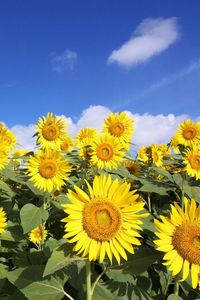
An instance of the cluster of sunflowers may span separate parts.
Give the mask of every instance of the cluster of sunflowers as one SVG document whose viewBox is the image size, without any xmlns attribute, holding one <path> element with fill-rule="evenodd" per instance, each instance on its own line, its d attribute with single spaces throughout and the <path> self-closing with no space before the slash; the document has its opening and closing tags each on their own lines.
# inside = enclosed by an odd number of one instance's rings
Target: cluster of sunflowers
<svg viewBox="0 0 200 300">
<path fill-rule="evenodd" d="M 133 144 L 131 143 L 134 130 L 134 121 L 126 112 L 109 114 L 105 119 L 101 132 L 94 128 L 82 128 L 75 138 L 69 137 L 65 119 L 49 113 L 38 121 L 35 132 L 36 142 L 35 151 L 14 148 L 16 141 L 15 135 L 2 125 L 0 127 L 0 237 L 1 244 L 0 253 L 0 295 L 11 297 L 6 299 L 71 299 L 119 299 L 121 295 L 126 299 L 168 299 L 174 295 L 175 299 L 198 299 L 200 284 L 200 204 L 200 188 L 199 184 L 200 174 L 200 122 L 185 121 L 180 124 L 177 131 L 168 144 L 159 144 L 141 147 L 136 155 L 132 155 Z M 86 287 L 84 281 L 80 287 L 79 276 L 84 268 L 86 272 Z M 122 292 L 114 287 L 113 282 L 126 289 Z M 142 287 L 140 281 L 147 280 L 147 287 Z M 38 276 L 32 276 L 33 272 L 39 272 Z M 160 251 L 164 253 L 164 257 L 160 257 Z M 29 281 L 24 286 L 23 280 Z M 76 266 L 77 276 L 74 270 Z"/>
</svg>

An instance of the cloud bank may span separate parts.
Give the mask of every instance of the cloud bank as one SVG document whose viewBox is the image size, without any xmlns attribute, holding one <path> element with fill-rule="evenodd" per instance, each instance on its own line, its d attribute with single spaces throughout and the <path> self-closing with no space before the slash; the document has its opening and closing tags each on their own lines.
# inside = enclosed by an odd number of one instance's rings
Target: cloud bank
<svg viewBox="0 0 200 300">
<path fill-rule="evenodd" d="M 59 73 L 68 70 L 73 70 L 74 68 L 74 66 L 77 60 L 77 53 L 68 49 L 66 49 L 62 54 L 58 55 L 54 54 L 56 53 L 51 53 L 50 56 L 50 61 L 52 66 L 52 70 Z"/>
<path fill-rule="evenodd" d="M 154 19 L 152 18 L 144 19 L 135 30 L 133 36 L 118 49 L 117 50 L 113 50 L 108 59 L 108 63 L 116 63 L 121 66 L 130 67 L 134 66 L 140 63 L 144 63 L 154 56 L 159 54 L 165 50 L 177 40 L 180 36 L 179 26 L 178 25 L 177 18 L 174 17 L 170 18 L 158 18 Z"/>
<path fill-rule="evenodd" d="M 153 115 L 146 113 L 142 115 L 138 114 L 134 114 L 130 111 L 126 111 L 133 119 L 135 128 L 133 136 L 132 141 L 136 146 L 134 147 L 137 148 L 143 145 L 147 145 L 155 143 L 167 143 L 170 139 L 176 130 L 179 123 L 186 119 L 191 118 L 187 115 L 180 115 L 176 116 L 173 114 L 164 115 L 162 114 L 157 115 Z M 79 119 L 75 122 L 72 118 L 63 115 L 62 117 L 65 118 L 68 125 L 68 131 L 71 136 L 75 136 L 80 129 L 86 127 L 94 127 L 101 130 L 104 118 L 111 112 L 109 108 L 104 106 L 98 105 L 96 106 L 91 106 L 84 110 L 81 115 Z M 31 124 L 27 126 L 20 125 L 16 125 L 10 129 L 17 135 L 18 146 L 22 148 L 33 150 L 35 146 L 35 139 L 32 137 L 35 132 L 34 130 L 34 126 L 35 125 Z"/>
</svg>

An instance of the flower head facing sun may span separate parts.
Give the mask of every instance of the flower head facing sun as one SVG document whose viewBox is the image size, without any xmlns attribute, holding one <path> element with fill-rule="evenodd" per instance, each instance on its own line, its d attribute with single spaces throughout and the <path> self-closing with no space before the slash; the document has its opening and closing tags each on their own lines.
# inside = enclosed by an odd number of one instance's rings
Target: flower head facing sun
<svg viewBox="0 0 200 300">
<path fill-rule="evenodd" d="M 49 149 L 47 150 L 41 150 L 36 154 L 30 157 L 27 162 L 28 174 L 30 177 L 30 181 L 32 181 L 36 187 L 44 191 L 52 192 L 54 188 L 58 190 L 64 185 L 64 180 L 66 180 L 72 168 L 70 164 L 64 159 L 62 157 L 59 152 Z"/>
<path fill-rule="evenodd" d="M 2 170 L 8 163 L 8 150 L 7 146 L 6 146 L 2 144 L 0 144 L 0 170 Z"/>
<path fill-rule="evenodd" d="M 130 143 L 134 128 L 133 127 L 133 119 L 130 117 L 124 112 L 120 113 L 110 113 L 104 120 L 105 124 L 103 130 L 104 133 L 108 133 L 113 136 L 116 137 L 123 146 L 125 149 L 129 149 L 129 143 Z"/>
<path fill-rule="evenodd" d="M 61 150 L 64 151 L 69 152 L 73 150 L 74 146 L 74 142 L 73 138 L 69 137 L 71 136 L 66 136 L 61 145 Z"/>
<path fill-rule="evenodd" d="M 29 236 L 29 240 L 35 244 L 38 245 L 43 244 L 46 239 L 48 232 L 45 228 L 45 226 L 43 225 L 39 225 L 39 226 L 35 228 L 30 232 Z"/>
<path fill-rule="evenodd" d="M 192 288 L 200 287 L 200 205 L 197 206 L 195 200 L 191 200 L 191 202 L 185 198 L 184 201 L 184 210 L 176 203 L 173 205 L 171 205 L 171 210 L 170 217 L 161 216 L 161 221 L 155 220 L 155 225 L 159 232 L 155 232 L 159 239 L 154 241 L 157 247 L 157 250 L 165 252 L 164 258 L 165 262 L 163 263 L 167 266 L 174 276 L 182 272 L 182 281 L 187 279 L 187 278 L 191 272 L 192 284 Z"/>
<path fill-rule="evenodd" d="M 148 160 L 147 148 L 143 146 L 142 145 L 138 151 L 137 156 L 138 160 L 139 160 L 145 163 L 149 161 Z"/>
<path fill-rule="evenodd" d="M 107 253 L 107 255 L 111 263 L 114 255 L 118 263 L 120 263 L 120 256 L 127 260 L 126 250 L 131 253 L 134 253 L 133 245 L 141 245 L 139 240 L 140 234 L 136 231 L 141 229 L 140 224 L 142 224 L 140 218 L 145 218 L 147 214 L 140 214 L 144 207 L 144 201 L 138 201 L 139 195 L 135 194 L 136 191 L 130 191 L 130 184 L 126 183 L 127 182 L 122 183 L 116 178 L 113 182 L 110 176 L 102 175 L 100 176 L 96 176 L 93 183 L 93 187 L 86 181 L 89 192 L 88 194 L 76 186 L 75 187 L 75 192 L 69 189 L 68 197 L 72 203 L 70 204 L 63 205 L 64 211 L 69 215 L 62 220 L 65 224 L 65 233 L 64 237 L 68 239 L 70 243 L 75 243 L 74 250 L 83 257 L 89 257 L 89 261 L 98 259 L 102 263 Z"/>
<path fill-rule="evenodd" d="M 187 120 L 179 124 L 179 127 L 177 131 L 176 135 L 179 141 L 179 143 L 185 146 L 194 146 L 195 144 L 199 144 L 200 140 L 200 122 L 197 122 L 195 123 L 190 120 Z"/>
<path fill-rule="evenodd" d="M 67 132 L 66 131 L 66 124 L 64 119 L 63 118 L 59 118 L 55 115 L 51 113 L 48 113 L 46 117 L 40 118 L 37 125 L 36 126 L 37 144 L 40 145 L 42 149 L 46 149 L 49 148 L 57 150 L 60 150 L 60 147 L 66 137 Z"/>
<path fill-rule="evenodd" d="M 5 228 L 7 225 L 7 221 L 6 223 L 7 217 L 6 219 L 6 214 L 2 207 L 0 207 L 0 234 L 5 232 Z"/>
<path fill-rule="evenodd" d="M 183 160 L 185 165 L 185 170 L 189 176 L 196 177 L 197 180 L 200 179 L 200 148 L 196 146 L 195 146 L 191 149 L 187 149 L 185 153 L 185 155 Z"/>
<path fill-rule="evenodd" d="M 155 164 L 157 167 L 161 167 L 163 165 L 163 161 L 162 160 L 163 158 L 163 154 L 160 148 L 158 148 L 160 147 L 156 145 L 152 145 L 151 150 L 152 161 L 154 165 Z"/>
<path fill-rule="evenodd" d="M 84 148 L 83 147 L 91 145 L 92 142 L 97 138 L 98 134 L 98 133 L 97 129 L 93 128 L 82 128 L 84 129 L 80 129 L 76 138 L 76 142 L 78 147 L 80 148 Z"/>
<path fill-rule="evenodd" d="M 100 169 L 106 168 L 109 169 L 113 169 L 117 168 L 120 163 L 121 162 L 124 155 L 124 151 L 122 149 L 122 145 L 115 137 L 110 135 L 111 134 L 104 134 L 100 136 L 95 140 L 94 140 L 91 146 L 91 156 L 90 160 L 91 164 L 95 164 Z"/>
</svg>

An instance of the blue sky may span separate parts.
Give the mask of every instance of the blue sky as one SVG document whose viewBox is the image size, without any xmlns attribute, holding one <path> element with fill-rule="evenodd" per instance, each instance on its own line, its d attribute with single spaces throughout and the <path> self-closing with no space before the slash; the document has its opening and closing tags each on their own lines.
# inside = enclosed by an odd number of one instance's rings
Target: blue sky
<svg viewBox="0 0 200 300">
<path fill-rule="evenodd" d="M 147 112 L 153 115 L 172 113 L 176 115 L 188 114 L 193 118 L 200 116 L 200 42 L 199 35 L 200 21 L 199 17 L 200 1 L 176 0 L 172 1 L 146 0 L 121 0 L 115 1 L 97 0 L 93 1 L 63 0 L 57 1 L 53 0 L 31 1 L 8 0 L 0 2 L 0 35 L 1 47 L 0 64 L 1 68 L 0 77 L 0 96 L 1 102 L 0 117 L 9 127 L 19 124 L 25 125 L 37 122 L 38 117 L 44 115 L 49 111 L 59 115 L 63 114 L 78 121 L 83 110 L 92 105 L 101 105 L 115 111 L 127 110 L 141 115 Z M 144 43 L 143 37 L 152 38 L 153 30 L 153 40 L 148 44 Z M 141 47 L 138 52 L 134 55 L 135 47 Z M 156 34 L 161 35 L 161 39 L 155 40 Z M 130 55 L 130 60 L 127 59 L 126 55 Z M 121 49 L 126 43 L 126 49 Z M 129 42 L 129 41 L 133 41 L 132 47 Z"/>
</svg>

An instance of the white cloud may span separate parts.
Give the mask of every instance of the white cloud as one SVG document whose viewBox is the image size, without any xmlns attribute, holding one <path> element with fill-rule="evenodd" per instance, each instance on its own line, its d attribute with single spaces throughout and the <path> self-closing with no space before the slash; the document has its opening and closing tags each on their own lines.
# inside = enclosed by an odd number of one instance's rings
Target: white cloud
<svg viewBox="0 0 200 300">
<path fill-rule="evenodd" d="M 125 111 L 134 119 L 134 124 L 135 130 L 133 136 L 132 142 L 136 145 L 136 148 L 143 145 L 148 145 L 154 143 L 167 143 L 170 139 L 176 130 L 179 123 L 188 118 L 191 118 L 187 115 L 181 115 L 175 116 L 174 114 L 162 115 L 164 114 L 156 115 L 152 115 L 148 113 L 141 115 L 137 114 L 133 114 L 129 111 Z M 99 105 L 97 106 L 91 106 L 83 111 L 80 117 L 77 121 L 73 121 L 71 117 L 67 117 L 63 115 L 62 117 L 66 119 L 68 126 L 70 135 L 75 136 L 79 129 L 87 127 L 94 127 L 101 130 L 104 118 L 111 112 L 110 109 L 104 106 Z M 16 134 L 18 143 L 27 149 L 33 150 L 35 145 L 35 139 L 31 138 L 35 132 L 33 123 L 27 126 L 16 125 L 10 129 Z M 195 121 L 200 120 L 200 116 L 194 120 Z"/>
<path fill-rule="evenodd" d="M 66 49 L 62 54 L 58 55 L 54 54 L 56 53 L 51 53 L 50 56 L 50 61 L 52 66 L 52 70 L 58 72 L 62 72 L 66 70 L 73 70 L 74 68 L 74 66 L 77 60 L 77 53 L 68 49 Z"/>
<path fill-rule="evenodd" d="M 160 18 L 154 19 L 150 18 L 143 20 L 135 30 L 133 36 L 118 49 L 113 51 L 110 55 L 108 59 L 108 63 L 116 63 L 122 66 L 131 67 L 140 63 L 143 63 L 147 61 L 152 57 L 159 54 L 168 48 L 172 44 L 180 37 L 179 28 L 177 21 L 177 18 L 173 17 L 174 18 L 166 18 L 168 19 Z"/>
<path fill-rule="evenodd" d="M 35 142 L 36 138 L 33 138 L 33 136 L 35 132 L 35 126 L 32 124 L 31 124 L 27 126 L 23 125 L 16 125 L 11 128 L 12 132 L 16 135 L 17 139 L 17 147 L 22 148 L 28 149 L 29 150 L 33 150 L 35 146 Z"/>
</svg>

